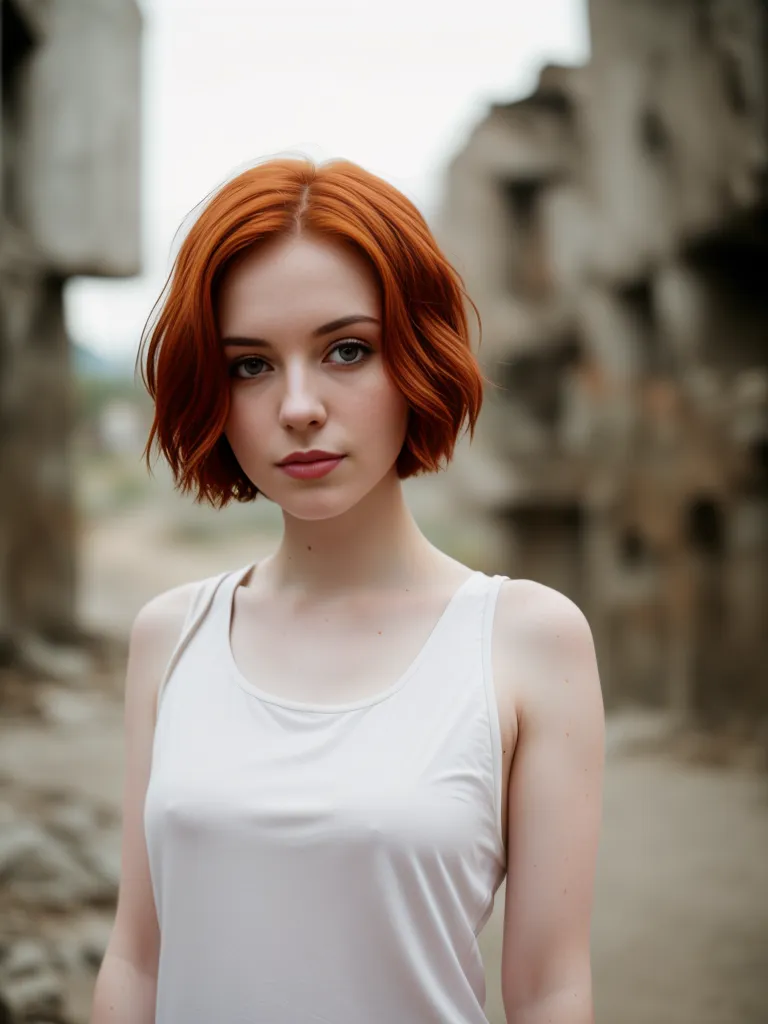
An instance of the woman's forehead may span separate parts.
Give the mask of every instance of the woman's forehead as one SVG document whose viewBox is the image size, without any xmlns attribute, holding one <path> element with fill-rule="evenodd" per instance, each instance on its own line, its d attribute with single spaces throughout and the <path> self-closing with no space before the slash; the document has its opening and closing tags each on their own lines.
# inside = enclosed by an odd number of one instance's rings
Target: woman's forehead
<svg viewBox="0 0 768 1024">
<path fill-rule="evenodd" d="M 336 319 L 355 313 L 378 317 L 380 306 L 379 286 L 374 273 L 363 258 L 347 247 L 325 242 L 300 238 L 287 240 L 279 246 L 274 244 L 241 257 L 224 275 L 218 299 L 220 321 L 248 321 L 267 329 L 268 325 L 281 326 L 305 324 L 309 330 Z M 228 323 L 228 329 L 237 326 Z"/>
</svg>

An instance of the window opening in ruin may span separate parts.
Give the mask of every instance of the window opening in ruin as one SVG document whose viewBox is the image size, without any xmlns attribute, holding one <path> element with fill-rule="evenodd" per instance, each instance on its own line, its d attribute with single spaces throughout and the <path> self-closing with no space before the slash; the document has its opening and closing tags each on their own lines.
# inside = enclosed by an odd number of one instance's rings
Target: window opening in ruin
<svg viewBox="0 0 768 1024">
<path fill-rule="evenodd" d="M 649 560 L 650 551 L 643 537 L 636 528 L 627 528 L 621 535 L 619 541 L 619 549 L 621 560 L 626 567 L 638 567 Z"/>
<path fill-rule="evenodd" d="M 747 116 L 750 111 L 750 106 L 747 89 L 742 67 L 733 53 L 722 53 L 721 58 L 721 70 L 724 93 L 727 102 L 731 110 L 739 116 Z"/>
<path fill-rule="evenodd" d="M 768 435 L 754 440 L 749 446 L 751 467 L 753 472 L 750 490 L 756 496 L 768 496 Z"/>
<path fill-rule="evenodd" d="M 647 107 L 641 112 L 639 126 L 640 143 L 643 150 L 655 158 L 659 159 L 668 157 L 672 148 L 670 135 L 660 113 L 652 107 Z"/>
<path fill-rule="evenodd" d="M 510 398 L 517 402 L 541 425 L 549 429 L 557 428 L 563 413 L 565 377 L 581 360 L 581 348 L 577 338 L 568 336 L 557 347 L 547 347 L 537 351 L 522 353 L 510 359 L 499 361 L 497 379 Z"/>
<path fill-rule="evenodd" d="M 728 325 L 727 346 L 716 328 L 705 333 L 702 356 L 712 363 L 733 369 L 765 364 L 765 340 L 768 327 L 768 292 L 765 269 L 768 264 L 768 212 L 753 210 L 741 224 L 734 224 L 730 231 L 714 236 L 684 250 L 685 260 L 695 274 L 699 276 L 711 297 L 709 301 L 718 312 L 719 323 Z"/>
<path fill-rule="evenodd" d="M 540 423 L 551 425 L 557 414 L 558 397 L 556 387 L 553 387 L 552 373 L 544 352 L 527 352 L 501 362 L 499 367 L 502 386 L 511 398 L 517 402 Z"/>
<path fill-rule="evenodd" d="M 649 374 L 663 374 L 670 370 L 671 353 L 663 347 L 655 306 L 652 282 L 648 277 L 624 286 L 619 292 L 619 296 L 638 342 L 638 356 L 641 370 Z"/>
<path fill-rule="evenodd" d="M 581 506 L 570 502 L 561 504 L 555 499 L 549 502 L 541 496 L 534 504 L 512 507 L 502 514 L 501 519 L 514 539 L 517 552 L 515 573 L 522 578 L 532 579 L 559 590 L 578 604 L 584 600 L 585 570 L 585 534 L 586 516 Z"/>
<path fill-rule="evenodd" d="M 700 41 L 704 44 L 710 44 L 713 40 L 713 21 L 711 0 L 698 0 L 693 6 L 694 26 L 695 31 Z"/>
<path fill-rule="evenodd" d="M 536 94 L 536 105 L 551 111 L 553 113 L 565 119 L 572 117 L 575 111 L 573 98 L 564 91 L 563 89 L 540 89 Z"/>
<path fill-rule="evenodd" d="M 724 549 L 724 527 L 722 510 L 715 502 L 707 498 L 698 498 L 690 505 L 688 513 L 688 538 L 693 547 L 700 552 L 712 555 L 720 555 Z"/>
<path fill-rule="evenodd" d="M 21 76 L 25 62 L 35 42 L 26 23 L 8 0 L 4 0 L 0 5 L 2 16 L 0 27 L 2 46 L 0 62 L 2 89 L 2 210 L 5 217 L 15 221 L 19 203 L 16 194 L 16 143 L 19 127 L 19 115 Z"/>
<path fill-rule="evenodd" d="M 768 310 L 768 293 L 765 270 L 768 253 L 768 214 L 754 211 L 740 233 L 736 231 L 711 238 L 704 242 L 688 248 L 685 254 L 695 269 L 712 279 L 717 278 L 723 287 L 727 288 L 739 301 L 762 306 Z"/>
<path fill-rule="evenodd" d="M 548 296 L 552 289 L 551 274 L 547 254 L 542 212 L 542 203 L 546 184 L 541 179 L 521 179 L 502 182 L 502 190 L 509 219 L 508 243 L 510 255 L 509 266 L 509 284 L 514 293 L 530 301 L 542 300 Z"/>
</svg>

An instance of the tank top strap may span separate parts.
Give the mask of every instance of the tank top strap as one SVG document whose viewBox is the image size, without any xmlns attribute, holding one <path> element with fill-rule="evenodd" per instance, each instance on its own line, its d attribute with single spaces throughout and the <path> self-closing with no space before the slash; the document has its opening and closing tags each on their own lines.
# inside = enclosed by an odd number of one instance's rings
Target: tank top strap
<svg viewBox="0 0 768 1024">
<path fill-rule="evenodd" d="M 230 570 L 196 582 L 179 637 L 164 671 L 157 693 L 155 705 L 155 717 L 157 718 L 163 693 L 180 657 L 198 631 L 209 612 L 217 595 L 220 594 L 220 600 L 226 605 L 236 588 L 253 567 L 251 563 L 245 567 L 234 571 Z"/>
<path fill-rule="evenodd" d="M 459 589 L 449 607 L 442 623 L 452 636 L 461 644 L 468 640 L 466 635 L 459 635 L 467 629 L 483 646 L 483 659 L 490 650 L 494 613 L 498 594 L 502 584 L 510 577 L 499 575 L 488 575 L 477 569 Z"/>
<path fill-rule="evenodd" d="M 510 577 L 498 574 L 490 576 L 481 573 L 479 588 L 482 598 L 482 604 L 481 635 L 483 647 L 483 656 L 485 667 L 490 667 L 491 644 L 496 604 L 501 587 Z"/>
<path fill-rule="evenodd" d="M 494 800 L 496 820 L 497 837 L 500 843 L 500 850 L 505 851 L 505 841 L 502 828 L 503 758 L 502 738 L 497 695 L 494 680 L 492 653 L 493 626 L 497 600 L 502 584 L 510 578 L 505 575 L 484 576 L 484 598 L 482 616 L 481 639 L 482 674 L 486 699 L 494 768 Z"/>
<path fill-rule="evenodd" d="M 477 569 L 457 590 L 436 627 L 435 632 L 441 634 L 438 642 L 432 648 L 433 655 L 452 664 L 462 663 L 471 667 L 478 680 L 482 677 L 483 699 L 487 701 L 491 720 L 497 721 L 497 703 L 493 678 L 492 653 L 492 642 L 494 618 L 498 595 L 502 585 L 509 577 L 502 575 L 489 575 Z M 444 694 L 444 686 L 442 678 L 439 685 Z M 434 678 L 441 678 L 437 672 Z"/>
</svg>

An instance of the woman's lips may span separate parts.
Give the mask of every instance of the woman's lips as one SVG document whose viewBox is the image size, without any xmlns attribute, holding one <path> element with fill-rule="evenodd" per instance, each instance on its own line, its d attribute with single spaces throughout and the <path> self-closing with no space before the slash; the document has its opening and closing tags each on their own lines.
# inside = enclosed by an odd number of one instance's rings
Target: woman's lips
<svg viewBox="0 0 768 1024">
<path fill-rule="evenodd" d="M 292 477 L 300 479 L 314 479 L 327 475 L 343 460 L 344 456 L 339 457 L 320 459 L 309 462 L 298 462 L 283 464 L 278 467 Z"/>
</svg>

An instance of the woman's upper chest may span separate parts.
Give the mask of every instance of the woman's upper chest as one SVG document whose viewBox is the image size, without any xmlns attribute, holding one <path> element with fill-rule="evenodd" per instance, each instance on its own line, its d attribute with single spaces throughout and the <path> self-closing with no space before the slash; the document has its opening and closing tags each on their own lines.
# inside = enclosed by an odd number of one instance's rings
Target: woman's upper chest
<svg viewBox="0 0 768 1024">
<path fill-rule="evenodd" d="M 376 597 L 329 601 L 311 608 L 289 607 L 232 584 L 220 588 L 186 650 L 173 684 L 168 714 L 161 715 L 159 747 L 169 750 L 164 765 L 210 762 L 213 748 L 228 777 L 263 778 L 263 764 L 281 764 L 280 779 L 288 783 L 292 774 L 283 770 L 292 761 L 300 776 L 311 763 L 313 778 L 318 778 L 318 765 L 327 768 L 332 779 L 352 768 L 365 788 L 378 777 L 395 780 L 400 768 L 404 779 L 465 775 L 467 760 L 497 761 L 504 835 L 510 771 L 517 735 L 518 711 L 512 621 L 516 611 L 503 578 L 474 573 L 440 593 L 407 594 L 396 600 Z M 497 717 L 499 744 L 493 737 L 493 718 Z M 245 757 L 247 765 L 230 763 L 235 755 Z"/>
<path fill-rule="evenodd" d="M 283 616 L 278 607 L 238 607 L 237 594 L 232 592 L 230 617 L 222 600 L 180 663 L 160 724 L 155 784 L 156 803 L 169 811 L 169 825 L 198 834 L 247 820 L 258 832 L 285 839 L 316 825 L 322 834 L 373 832 L 378 835 L 407 836 L 418 845 L 455 848 L 459 837 L 493 833 L 494 774 L 482 645 L 483 599 L 481 581 L 475 577 L 474 586 L 448 596 L 443 609 L 415 600 L 396 614 L 373 603 L 357 607 L 328 606 L 324 614 Z M 228 631 L 233 657 L 222 671 L 220 635 Z M 392 633 L 392 643 L 381 645 L 381 658 L 372 653 L 374 640 Z"/>
<path fill-rule="evenodd" d="M 501 586 L 493 615 L 487 621 L 482 589 L 472 597 L 471 588 L 463 605 L 458 601 L 469 581 L 444 593 L 398 595 L 396 600 L 379 597 L 331 602 L 311 609 L 292 608 L 264 600 L 242 589 L 233 596 L 230 630 L 231 657 L 243 679 L 278 699 L 332 705 L 365 700 L 387 692 L 407 675 L 421 655 L 428 655 L 423 670 L 441 673 L 463 656 L 470 678 L 474 669 L 479 677 L 487 672 L 499 725 L 502 833 L 506 835 L 510 776 L 517 739 L 520 699 L 515 671 L 513 632 L 517 596 L 515 585 Z M 431 690 L 435 704 L 441 702 L 442 692 L 439 686 Z M 490 639 L 490 656 L 486 661 L 481 644 Z"/>
<path fill-rule="evenodd" d="M 233 596 L 229 640 L 232 658 L 240 674 L 257 688 L 279 699 L 330 705 L 367 699 L 388 689 L 408 670 L 440 624 L 452 599 L 452 592 L 412 593 L 335 598 L 303 607 L 267 599 L 240 587 Z M 439 658 L 439 646 L 432 652 Z"/>
</svg>

